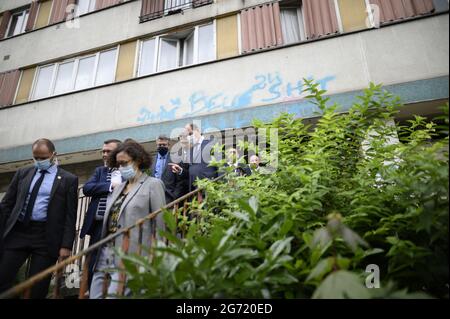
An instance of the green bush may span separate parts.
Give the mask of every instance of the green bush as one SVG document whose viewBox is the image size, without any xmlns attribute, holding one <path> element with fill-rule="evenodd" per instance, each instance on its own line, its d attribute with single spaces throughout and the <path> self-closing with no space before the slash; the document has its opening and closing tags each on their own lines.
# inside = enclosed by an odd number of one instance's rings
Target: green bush
<svg viewBox="0 0 450 319">
<path fill-rule="evenodd" d="M 271 174 L 255 174 L 249 177 L 227 175 L 224 182 L 198 181 L 206 189 L 207 198 L 201 205 L 191 204 L 201 218 L 188 221 L 180 219 L 188 231 L 187 237 L 182 240 L 173 235 L 176 227 L 175 217 L 167 211 L 164 216 L 168 229 L 162 235 L 169 240 L 169 244 L 155 248 L 152 262 L 146 257 L 122 254 L 133 298 L 405 298 L 428 297 L 448 298 L 448 127 L 441 127 L 418 116 L 405 126 L 386 125 L 401 106 L 399 100 L 378 86 L 372 84 L 346 113 L 339 113 L 339 105 L 327 106 L 328 100 L 316 84 L 307 80 L 309 98 L 321 112 L 317 124 L 311 126 L 289 114 L 283 114 L 268 125 L 254 120 L 255 128 L 278 129 L 278 152 L 268 154 L 245 142 L 239 146 L 258 151 L 267 159 L 271 156 L 278 157 L 278 169 Z M 369 263 L 380 268 L 381 289 L 368 289 L 364 284 Z M 387 143 L 398 132 L 400 143 Z M 446 136 L 440 139 L 432 139 L 442 133 Z M 448 104 L 445 120 L 448 126 Z"/>
</svg>

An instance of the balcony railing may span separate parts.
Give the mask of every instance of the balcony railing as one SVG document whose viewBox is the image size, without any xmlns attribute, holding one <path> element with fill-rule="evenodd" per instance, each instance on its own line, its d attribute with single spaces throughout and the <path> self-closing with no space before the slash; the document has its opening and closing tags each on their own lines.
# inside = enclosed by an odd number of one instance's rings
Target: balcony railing
<svg viewBox="0 0 450 319">
<path fill-rule="evenodd" d="M 199 7 L 213 3 L 213 0 L 158 0 L 150 4 L 146 5 L 144 0 L 140 18 L 140 22 L 144 22 L 158 18 L 162 17 L 162 16 L 180 13 L 186 10 Z"/>
</svg>

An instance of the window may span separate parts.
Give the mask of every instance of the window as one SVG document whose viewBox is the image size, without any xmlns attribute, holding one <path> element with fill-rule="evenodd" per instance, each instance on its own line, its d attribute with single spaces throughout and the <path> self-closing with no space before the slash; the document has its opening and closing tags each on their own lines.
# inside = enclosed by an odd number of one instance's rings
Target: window
<svg viewBox="0 0 450 319">
<path fill-rule="evenodd" d="M 99 59 L 96 77 L 95 85 L 101 85 L 111 83 L 114 81 L 116 61 L 117 50 L 113 49 L 99 54 Z"/>
<path fill-rule="evenodd" d="M 183 54 L 183 64 L 186 65 L 190 65 L 194 63 L 195 59 L 194 55 L 195 41 L 195 32 L 191 32 L 191 34 L 187 36 L 185 40 L 184 39 Z"/>
<path fill-rule="evenodd" d="M 216 55 L 215 51 L 214 28 L 214 24 L 210 24 L 198 27 L 198 63 L 214 60 Z"/>
<path fill-rule="evenodd" d="M 74 65 L 75 65 L 74 61 L 70 61 L 72 62 L 68 62 L 60 64 L 58 66 L 55 85 L 54 90 L 54 94 L 61 94 L 69 91 L 72 89 Z"/>
<path fill-rule="evenodd" d="M 112 83 L 114 80 L 117 62 L 117 48 L 109 50 L 63 62 L 40 67 L 38 70 L 34 85 L 32 98 L 37 99 L 55 95 L 61 94 L 75 90 L 82 90 L 94 86 Z"/>
<path fill-rule="evenodd" d="M 164 14 L 168 14 L 177 13 L 184 9 L 189 9 L 192 5 L 192 0 L 165 0 L 164 7 Z"/>
<path fill-rule="evenodd" d="M 37 78 L 33 96 L 36 100 L 37 99 L 49 96 L 51 84 L 52 82 L 55 65 L 50 65 L 43 67 L 39 68 L 39 70 L 37 74 Z"/>
<path fill-rule="evenodd" d="M 215 36 L 215 23 L 211 23 L 204 25 L 195 27 L 195 28 L 177 32 L 168 35 L 160 36 L 147 40 L 141 42 L 140 54 L 138 70 L 138 76 L 140 76 L 172 69 L 179 67 L 210 61 L 216 59 Z"/>
<path fill-rule="evenodd" d="M 179 59 L 179 41 L 174 39 L 162 38 L 160 40 L 160 47 L 159 56 L 158 71 L 163 71 L 178 67 Z"/>
<path fill-rule="evenodd" d="M 447 0 L 433 0 L 434 5 L 436 12 L 440 12 L 449 10 L 449 1 Z"/>
<path fill-rule="evenodd" d="M 296 4 L 299 1 L 293 2 L 286 1 L 288 2 L 281 2 L 280 7 L 280 13 L 281 23 L 283 38 L 283 43 L 286 44 L 294 43 L 302 41 L 306 39 L 305 34 L 303 17 L 300 5 Z"/>
<path fill-rule="evenodd" d="M 96 0 L 78 0 L 77 6 L 76 9 L 76 16 L 78 16 L 91 12 L 95 10 Z"/>
<path fill-rule="evenodd" d="M 151 39 L 149 40 L 143 41 L 141 45 L 141 56 L 138 75 L 141 76 L 141 75 L 150 74 L 156 72 L 156 55 L 157 57 L 156 51 L 155 51 L 157 47 L 156 43 L 157 39 Z"/>
<path fill-rule="evenodd" d="M 7 33 L 7 37 L 9 37 L 23 33 L 25 30 L 28 19 L 29 13 L 29 9 L 26 9 L 16 13 L 12 14 L 10 21 L 9 27 Z"/>
<path fill-rule="evenodd" d="M 84 58 L 79 60 L 78 71 L 76 76 L 75 85 L 75 90 L 80 90 L 93 86 L 93 80 L 94 70 L 96 62 L 96 56 L 92 56 L 90 57 Z"/>
</svg>

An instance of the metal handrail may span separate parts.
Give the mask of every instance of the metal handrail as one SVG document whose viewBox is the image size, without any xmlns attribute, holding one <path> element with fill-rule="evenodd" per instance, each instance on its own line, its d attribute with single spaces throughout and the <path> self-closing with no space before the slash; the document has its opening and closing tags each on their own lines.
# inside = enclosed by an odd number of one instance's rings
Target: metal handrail
<svg viewBox="0 0 450 319">
<path fill-rule="evenodd" d="M 141 219 L 131 226 L 124 228 L 104 238 L 75 255 L 69 257 L 61 261 L 21 283 L 0 294 L 0 299 L 12 298 L 23 293 L 25 299 L 29 298 L 31 293 L 31 288 L 37 283 L 54 273 L 56 277 L 56 283 L 53 292 L 53 298 L 60 298 L 59 285 L 62 273 L 65 267 L 85 257 L 82 269 L 82 275 L 78 299 L 84 299 L 88 288 L 88 270 L 91 253 L 120 236 L 124 237 L 122 244 L 122 249 L 126 254 L 128 251 L 129 240 L 131 231 L 139 226 L 139 255 L 142 250 L 142 227 L 145 222 L 151 221 L 164 210 L 172 208 L 177 218 L 178 211 L 181 203 L 183 203 L 183 215 L 186 217 L 188 206 L 187 200 L 197 197 L 199 204 L 203 202 L 203 189 L 199 188 L 190 192 Z M 121 283 L 118 288 L 118 294 L 123 296 L 125 277 L 122 264 L 118 268 L 122 268 L 121 275 Z M 217 181 L 223 177 L 223 175 L 212 180 Z M 154 241 L 150 241 L 150 249 Z M 183 230 L 182 236 L 183 238 L 185 233 Z M 176 220 L 178 226 L 178 217 Z"/>
<path fill-rule="evenodd" d="M 164 7 L 160 10 L 154 11 L 151 13 L 145 14 L 140 16 L 140 22 L 145 22 L 162 17 L 162 16 L 167 15 L 179 13 L 189 9 L 196 8 L 206 5 L 212 4 L 214 2 L 211 0 L 191 0 L 188 2 L 179 4 L 175 2 L 177 4 L 172 4 L 164 1 Z M 165 1 L 171 1 L 167 0 Z"/>
</svg>

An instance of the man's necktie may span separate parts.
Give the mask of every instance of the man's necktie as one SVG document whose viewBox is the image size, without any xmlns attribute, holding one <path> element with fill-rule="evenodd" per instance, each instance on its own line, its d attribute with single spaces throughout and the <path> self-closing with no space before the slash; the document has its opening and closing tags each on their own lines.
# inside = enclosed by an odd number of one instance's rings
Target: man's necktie
<svg viewBox="0 0 450 319">
<path fill-rule="evenodd" d="M 29 221 L 30 221 L 35 202 L 41 185 L 47 172 L 48 171 L 44 170 L 40 172 L 41 175 L 34 185 L 28 202 L 23 220 L 23 224 L 28 225 Z"/>
</svg>

